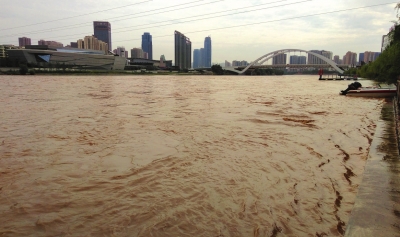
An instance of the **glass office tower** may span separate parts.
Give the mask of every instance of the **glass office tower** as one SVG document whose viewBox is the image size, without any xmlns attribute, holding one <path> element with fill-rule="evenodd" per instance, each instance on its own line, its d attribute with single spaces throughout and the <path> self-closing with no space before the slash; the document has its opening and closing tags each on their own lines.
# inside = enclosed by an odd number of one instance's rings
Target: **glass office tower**
<svg viewBox="0 0 400 237">
<path fill-rule="evenodd" d="M 212 52 L 211 37 L 206 37 L 204 41 L 204 56 L 203 61 L 204 67 L 211 67 L 212 56 Z"/>
<path fill-rule="evenodd" d="M 152 37 L 150 33 L 146 32 L 142 35 L 142 43 L 141 45 L 143 52 L 147 52 L 148 54 L 148 59 L 153 60 L 152 43 Z"/>
<path fill-rule="evenodd" d="M 94 30 L 94 35 L 97 39 L 102 41 L 108 44 L 108 50 L 111 51 L 112 51 L 111 37 L 111 25 L 109 22 L 101 21 L 95 21 L 93 22 Z"/>
</svg>

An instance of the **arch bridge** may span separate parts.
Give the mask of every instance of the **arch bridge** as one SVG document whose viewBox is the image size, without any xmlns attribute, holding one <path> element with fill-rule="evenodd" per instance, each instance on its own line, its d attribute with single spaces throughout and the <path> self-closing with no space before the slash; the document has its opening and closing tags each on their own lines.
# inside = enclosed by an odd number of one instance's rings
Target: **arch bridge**
<svg viewBox="0 0 400 237">
<path fill-rule="evenodd" d="M 294 52 L 302 52 L 313 55 L 314 56 L 320 59 L 328 64 L 338 72 L 338 73 L 343 74 L 344 70 L 338 67 L 338 66 L 335 62 L 330 59 L 325 57 L 322 55 L 312 52 L 306 50 L 298 49 L 283 49 L 275 51 L 266 54 L 258 58 L 252 62 L 246 67 L 241 71 L 233 69 L 227 68 L 225 69 L 238 73 L 239 75 L 243 75 L 249 68 L 254 67 L 258 67 L 262 65 L 267 61 L 271 59 L 276 56 L 287 53 Z"/>
</svg>

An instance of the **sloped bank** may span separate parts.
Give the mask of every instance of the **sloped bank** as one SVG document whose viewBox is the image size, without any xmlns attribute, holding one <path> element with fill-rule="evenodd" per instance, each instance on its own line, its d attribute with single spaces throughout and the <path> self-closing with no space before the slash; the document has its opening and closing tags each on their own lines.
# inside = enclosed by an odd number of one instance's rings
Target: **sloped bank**
<svg viewBox="0 0 400 237">
<path fill-rule="evenodd" d="M 399 98 L 395 98 L 386 101 L 382 108 L 380 120 L 377 122 L 377 126 L 370 149 L 364 172 L 362 181 L 359 187 L 356 200 L 346 229 L 345 236 L 358 237 L 372 237 L 383 236 L 387 237 L 400 235 L 400 174 L 399 145 L 400 136 L 399 117 Z"/>
</svg>

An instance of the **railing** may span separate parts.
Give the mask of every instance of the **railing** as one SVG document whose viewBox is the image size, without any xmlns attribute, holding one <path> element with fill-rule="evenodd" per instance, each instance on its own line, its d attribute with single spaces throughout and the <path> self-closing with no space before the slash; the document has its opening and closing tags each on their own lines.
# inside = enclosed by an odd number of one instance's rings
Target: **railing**
<svg viewBox="0 0 400 237">
<path fill-rule="evenodd" d="M 330 74 L 325 74 L 327 75 L 322 75 L 320 79 L 318 80 L 358 80 L 358 79 L 357 75 L 346 75 Z"/>
</svg>

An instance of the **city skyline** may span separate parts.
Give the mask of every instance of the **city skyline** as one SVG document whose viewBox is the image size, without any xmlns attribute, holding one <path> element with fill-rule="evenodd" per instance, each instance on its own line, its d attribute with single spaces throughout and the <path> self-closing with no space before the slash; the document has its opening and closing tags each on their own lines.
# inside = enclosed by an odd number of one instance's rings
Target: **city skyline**
<svg viewBox="0 0 400 237">
<path fill-rule="evenodd" d="M 175 1 L 171 3 L 155 0 L 134 3 L 124 0 L 117 4 L 99 0 L 95 5 L 76 1 L 57 3 L 46 1 L 46 8 L 58 10 L 46 12 L 46 18 L 43 18 L 43 2 L 34 5 L 35 1 L 16 0 L 16 4 L 6 4 L 0 25 L 3 33 L 0 37 L 0 44 L 9 44 L 18 45 L 18 38 L 25 36 L 32 39 L 33 44 L 42 39 L 60 42 L 66 45 L 86 36 L 93 34 L 93 21 L 108 21 L 112 26 L 112 45 L 124 46 L 128 50 L 141 45 L 141 35 L 145 32 L 151 32 L 153 39 L 153 58 L 163 55 L 168 59 L 174 59 L 173 33 L 176 28 L 192 41 L 192 48 L 202 48 L 204 35 L 209 35 L 213 40 L 212 63 L 236 60 L 244 60 L 251 61 L 265 54 L 276 50 L 288 48 L 297 48 L 305 50 L 322 49 L 330 51 L 341 58 L 349 51 L 359 53 L 367 51 L 380 52 L 382 35 L 387 34 L 396 17 L 395 3 L 375 1 L 335 1 L 327 0 L 301 1 L 251 1 L 241 2 L 232 0 L 218 1 Z M 60 4 L 57 8 L 52 4 Z M 362 8 L 374 5 L 378 6 Z"/>
</svg>

